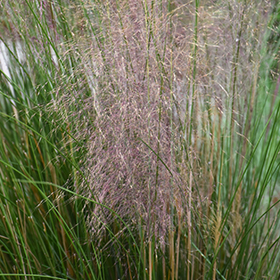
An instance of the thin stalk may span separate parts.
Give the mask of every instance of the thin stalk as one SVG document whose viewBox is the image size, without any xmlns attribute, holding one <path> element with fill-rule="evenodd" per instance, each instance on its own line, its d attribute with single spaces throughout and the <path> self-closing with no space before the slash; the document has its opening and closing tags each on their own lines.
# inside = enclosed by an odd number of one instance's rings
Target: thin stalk
<svg viewBox="0 0 280 280">
<path fill-rule="evenodd" d="M 171 276 L 171 280 L 174 280 L 175 278 L 175 257 L 174 253 L 175 255 L 174 248 L 174 230 L 170 230 L 169 233 L 169 255 L 170 261 L 169 259 L 170 264 Z"/>
<path fill-rule="evenodd" d="M 232 178 L 233 168 L 233 159 L 234 161 L 233 150 L 234 131 L 235 125 L 235 112 L 236 108 L 235 103 L 236 96 L 237 78 L 237 74 L 239 57 L 240 51 L 241 41 L 241 37 L 243 30 L 245 8 L 244 6 L 244 10 L 242 11 L 241 18 L 241 25 L 239 30 L 237 34 L 236 43 L 237 41 L 237 46 L 236 53 L 234 54 L 232 74 L 233 78 L 232 87 L 232 102 L 231 106 L 230 127 L 230 154 L 229 171 L 229 175 L 228 179 L 229 179 L 228 183 L 230 188 L 230 194 L 232 191 L 232 186 L 233 182 Z M 246 2 L 245 0 L 245 5 L 246 7 Z"/>
<path fill-rule="evenodd" d="M 148 4 L 147 0 L 145 0 L 144 5 L 145 20 L 146 36 L 146 76 L 148 104 L 148 108 L 150 108 L 150 66 L 149 62 L 150 56 L 150 33 L 151 23 L 149 19 L 148 20 L 149 13 L 148 8 Z M 152 223 L 153 221 L 151 216 L 152 208 L 152 191 L 150 179 L 149 177 L 148 182 L 148 228 L 147 235 L 148 233 L 149 254 L 149 280 L 152 280 L 152 270 L 151 272 L 152 264 L 151 249 L 152 227 Z M 148 144 L 150 147 L 150 138 L 151 140 L 150 131 L 150 116 L 149 116 L 147 121 L 148 129 Z M 149 155 L 149 166 L 151 166 L 151 158 Z"/>
<path fill-rule="evenodd" d="M 178 216 L 178 233 L 177 242 L 176 259 L 176 264 L 175 279 L 178 280 L 179 268 L 180 252 L 180 244 L 181 228 L 181 214 L 179 211 Z"/>
<path fill-rule="evenodd" d="M 196 74 L 196 60 L 198 45 L 198 16 L 199 0 L 195 0 L 195 8 L 194 31 L 194 42 L 193 57 L 193 61 L 192 90 L 189 99 L 191 111 L 189 122 L 190 123 L 189 128 L 189 147 L 192 147 L 192 133 L 194 118 L 193 120 L 194 115 L 195 99 L 194 100 L 196 87 L 195 88 Z M 191 156 L 189 160 L 190 162 L 190 169 L 191 167 L 189 178 L 188 206 L 187 218 L 188 226 L 188 242 L 187 249 L 188 247 L 187 262 L 187 280 L 189 280 L 191 276 L 191 232 L 192 224 L 191 219 L 192 189 L 193 175 L 191 170 L 193 169 L 193 156 Z"/>
<path fill-rule="evenodd" d="M 152 242 L 150 239 L 148 243 L 149 257 L 149 280 L 152 280 L 153 264 L 152 249 Z"/>
<path fill-rule="evenodd" d="M 166 280 L 166 268 L 165 253 L 165 244 L 163 244 L 162 247 L 162 252 L 163 256 L 162 261 L 163 278 L 163 280 Z"/>
</svg>

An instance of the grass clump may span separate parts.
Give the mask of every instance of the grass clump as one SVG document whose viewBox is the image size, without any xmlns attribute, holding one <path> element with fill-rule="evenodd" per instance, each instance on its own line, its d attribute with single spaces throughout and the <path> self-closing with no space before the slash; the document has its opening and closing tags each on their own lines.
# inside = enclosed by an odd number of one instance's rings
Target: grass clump
<svg viewBox="0 0 280 280">
<path fill-rule="evenodd" d="M 163 0 L 123 1 L 26 1 L 20 2 L 1 1 L 1 21 L 0 132 L 0 184 L 1 188 L 0 239 L 1 245 L 0 278 L 7 279 L 204 279 L 278 279 L 279 247 L 278 203 L 279 103 L 278 34 L 279 4 L 260 1 L 167 1 Z"/>
</svg>

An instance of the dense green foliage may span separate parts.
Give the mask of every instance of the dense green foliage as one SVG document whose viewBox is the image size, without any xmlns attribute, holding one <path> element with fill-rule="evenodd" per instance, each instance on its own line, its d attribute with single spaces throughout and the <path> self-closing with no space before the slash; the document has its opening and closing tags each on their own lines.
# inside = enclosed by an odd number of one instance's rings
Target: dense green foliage
<svg viewBox="0 0 280 280">
<path fill-rule="evenodd" d="M 240 279 L 279 279 L 279 198 L 280 104 L 279 39 L 280 6 L 277 1 L 143 0 L 70 1 L 30 0 L 15 1 L 3 0 L 0 4 L 0 244 L 0 279 Z"/>
</svg>

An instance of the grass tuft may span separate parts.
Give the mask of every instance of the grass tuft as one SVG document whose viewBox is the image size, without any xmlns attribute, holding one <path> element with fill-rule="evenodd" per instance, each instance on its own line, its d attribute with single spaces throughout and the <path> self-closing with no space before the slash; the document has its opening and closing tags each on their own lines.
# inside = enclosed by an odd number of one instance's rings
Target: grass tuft
<svg viewBox="0 0 280 280">
<path fill-rule="evenodd" d="M 126 0 L 110 1 L 4 1 L 0 3 L 0 253 L 0 279 L 171 279 L 258 279 L 262 277 L 279 280 L 279 156 L 280 147 L 278 138 L 280 112 L 279 87 L 279 24 L 280 6 L 277 2 L 243 1 Z"/>
</svg>

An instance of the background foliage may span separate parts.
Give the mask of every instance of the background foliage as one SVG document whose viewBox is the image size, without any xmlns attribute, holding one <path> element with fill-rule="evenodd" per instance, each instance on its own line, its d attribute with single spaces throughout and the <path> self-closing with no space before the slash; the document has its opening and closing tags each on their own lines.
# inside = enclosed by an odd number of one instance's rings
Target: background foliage
<svg viewBox="0 0 280 280">
<path fill-rule="evenodd" d="M 280 7 L 277 1 L 185 1 L 181 0 L 57 1 L 15 1 L 1 0 L 0 5 L 0 138 L 0 279 L 7 279 L 279 279 L 279 135 L 279 25 Z"/>
</svg>

